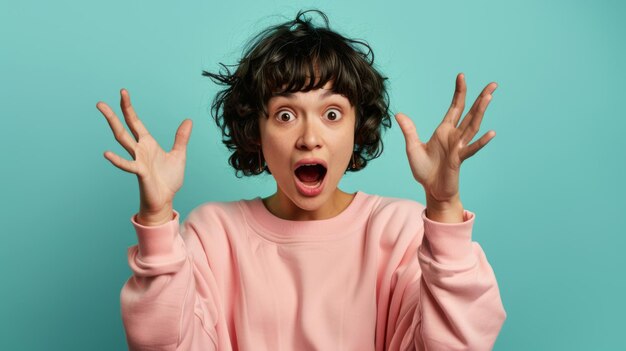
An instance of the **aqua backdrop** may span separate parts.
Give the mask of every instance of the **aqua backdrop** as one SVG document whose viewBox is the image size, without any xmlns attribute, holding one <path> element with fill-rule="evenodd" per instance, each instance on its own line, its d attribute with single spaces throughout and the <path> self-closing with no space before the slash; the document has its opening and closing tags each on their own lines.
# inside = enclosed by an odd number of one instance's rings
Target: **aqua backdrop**
<svg viewBox="0 0 626 351">
<path fill-rule="evenodd" d="M 377 66 L 388 76 L 393 112 L 404 112 L 414 120 L 421 137 L 426 141 L 450 105 L 456 73 L 465 72 L 468 88 L 468 105 L 491 80 L 500 84 L 483 122 L 483 132 L 492 129 L 498 134 L 486 148 L 462 165 L 461 198 L 465 207 L 477 214 L 472 238 L 481 244 L 495 272 L 508 316 L 494 350 L 626 350 L 626 293 L 626 203 L 625 70 L 626 3 L 618 1 L 408 1 L 404 2 L 322 1 L 4 1 L 0 4 L 0 135 L 2 162 L 0 272 L 0 349 L 7 350 L 126 350 L 118 293 L 130 274 L 125 251 L 137 242 L 129 218 L 139 209 L 137 178 L 116 168 L 102 156 L 107 149 L 131 159 L 115 139 L 95 105 L 101 99 L 119 111 L 119 88 L 128 88 L 139 116 L 164 148 L 171 149 L 176 128 L 185 117 L 193 119 L 194 127 L 189 146 L 185 182 L 174 204 L 183 217 L 202 202 L 267 196 L 275 190 L 271 175 L 255 179 L 237 179 L 226 163 L 228 155 L 207 109 L 217 88 L 200 71 L 219 69 L 218 62 L 233 64 L 239 57 L 245 41 L 263 27 L 290 19 L 302 8 L 319 8 L 327 13 L 332 27 L 350 37 L 365 39 L 374 49 Z M 422 188 L 411 178 L 400 129 L 395 125 L 385 134 L 385 153 L 362 172 L 345 176 L 342 189 L 425 201 Z"/>
</svg>

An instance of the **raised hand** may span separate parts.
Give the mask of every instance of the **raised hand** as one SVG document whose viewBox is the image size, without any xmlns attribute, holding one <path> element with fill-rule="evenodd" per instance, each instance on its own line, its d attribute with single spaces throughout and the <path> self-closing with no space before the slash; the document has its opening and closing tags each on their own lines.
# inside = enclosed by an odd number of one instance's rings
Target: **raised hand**
<svg viewBox="0 0 626 351">
<path fill-rule="evenodd" d="M 414 124 L 409 117 L 401 113 L 396 114 L 396 119 L 400 126 L 406 141 L 406 150 L 413 176 L 424 188 L 428 199 L 443 203 L 453 201 L 459 197 L 459 174 L 461 163 L 484 147 L 495 135 L 495 131 L 490 130 L 473 143 L 469 144 L 479 130 L 485 111 L 497 86 L 494 82 L 490 83 L 485 87 L 459 125 L 460 118 L 465 106 L 466 88 L 464 77 L 461 72 L 456 79 L 456 88 L 450 108 L 444 118 L 427 143 L 422 143 L 419 138 Z"/>
<path fill-rule="evenodd" d="M 134 137 L 129 134 L 111 108 L 105 102 L 98 102 L 96 106 L 106 119 L 113 132 L 115 138 L 128 152 L 135 161 L 127 160 L 110 151 L 104 152 L 104 157 L 121 170 L 137 175 L 140 189 L 140 205 L 139 218 L 143 218 L 143 223 L 151 225 L 163 223 L 171 218 L 171 212 L 174 196 L 181 187 L 183 183 L 186 159 L 186 150 L 192 128 L 192 121 L 188 119 L 184 120 L 177 130 L 173 147 L 170 152 L 165 152 L 154 139 L 137 116 L 131 104 L 128 92 L 122 88 L 120 105 L 126 122 Z"/>
</svg>

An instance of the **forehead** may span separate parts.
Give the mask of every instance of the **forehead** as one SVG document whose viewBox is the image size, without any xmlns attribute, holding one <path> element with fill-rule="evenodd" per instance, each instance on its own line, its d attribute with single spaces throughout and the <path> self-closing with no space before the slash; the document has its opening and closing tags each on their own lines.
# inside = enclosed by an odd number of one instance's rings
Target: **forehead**
<svg viewBox="0 0 626 351">
<path fill-rule="evenodd" d="M 347 98 L 343 95 L 333 90 L 333 86 L 332 81 L 328 81 L 322 88 L 306 91 L 302 91 L 294 92 L 284 91 L 287 87 L 283 84 L 283 92 L 275 92 L 269 101 L 284 100 L 282 99 L 291 100 L 296 100 L 300 97 L 304 96 L 305 94 L 310 95 L 318 95 L 318 99 L 324 99 L 332 96 L 337 97 L 344 99 L 349 102 Z"/>
</svg>

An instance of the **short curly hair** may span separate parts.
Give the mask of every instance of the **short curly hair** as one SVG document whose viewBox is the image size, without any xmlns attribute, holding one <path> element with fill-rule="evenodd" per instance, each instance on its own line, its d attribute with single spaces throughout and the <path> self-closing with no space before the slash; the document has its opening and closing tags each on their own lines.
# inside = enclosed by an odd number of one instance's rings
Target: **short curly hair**
<svg viewBox="0 0 626 351">
<path fill-rule="evenodd" d="M 237 67 L 233 73 L 221 62 L 225 72 L 215 73 L 203 71 L 202 75 L 210 78 L 214 82 L 227 88 L 217 93 L 211 107 L 213 118 L 222 132 L 223 142 L 232 153 L 228 161 L 236 171 L 236 177 L 256 175 L 270 171 L 263 163 L 261 155 L 259 121 L 260 116 L 268 117 L 267 102 L 274 96 L 285 93 L 304 92 L 323 87 L 328 81 L 332 81 L 332 91 L 346 97 L 356 110 L 355 142 L 352 160 L 346 171 L 358 171 L 364 168 L 369 161 L 380 156 L 383 150 L 381 134 L 383 127 L 390 128 L 389 99 L 385 83 L 388 78 L 382 76 L 374 66 L 374 53 L 366 42 L 347 38 L 330 29 L 327 16 L 320 10 L 299 10 L 295 19 L 266 29 L 250 39 L 244 49 L 244 54 Z M 316 27 L 305 14 L 312 11 L 319 13 L 325 22 L 325 27 Z"/>
</svg>

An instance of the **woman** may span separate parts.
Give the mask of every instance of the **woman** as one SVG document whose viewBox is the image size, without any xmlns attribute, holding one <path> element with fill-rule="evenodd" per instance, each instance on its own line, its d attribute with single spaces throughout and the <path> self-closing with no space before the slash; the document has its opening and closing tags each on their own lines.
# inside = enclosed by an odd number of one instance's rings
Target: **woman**
<svg viewBox="0 0 626 351">
<path fill-rule="evenodd" d="M 203 73 L 227 87 L 216 96 L 212 111 L 231 152 L 230 165 L 247 176 L 269 172 L 276 181 L 276 192 L 267 198 L 202 204 L 192 211 L 182 225 L 172 202 L 183 181 L 186 149 L 193 124 L 186 119 L 178 129 L 173 149 L 166 154 L 147 131 L 133 110 L 127 90 L 121 90 L 121 108 L 134 137 L 129 136 L 109 106 L 101 102 L 96 105 L 106 118 L 118 140 L 134 158 L 132 162 L 106 151 L 105 157 L 119 168 L 138 175 L 141 197 L 140 212 L 131 218 L 139 241 L 127 251 L 133 274 L 121 291 L 122 314 L 130 350 L 490 350 L 506 317 L 493 272 L 480 246 L 470 239 L 475 214 L 463 209 L 459 194 L 459 173 L 461 162 L 475 154 L 496 135 L 491 130 L 472 144 L 496 85 L 488 84 L 461 122 L 466 92 L 464 76 L 459 73 L 451 107 L 427 144 L 421 142 L 410 119 L 401 113 L 395 116 L 404 134 L 408 159 L 414 176 L 426 191 L 426 206 L 414 201 L 341 191 L 337 186 L 345 171 L 359 171 L 382 151 L 381 128 L 390 126 L 385 80 L 374 67 L 368 44 L 343 37 L 326 26 L 317 28 L 299 12 L 295 20 L 269 28 L 255 37 L 234 73 Z M 358 44 L 369 50 L 359 51 Z"/>
</svg>

